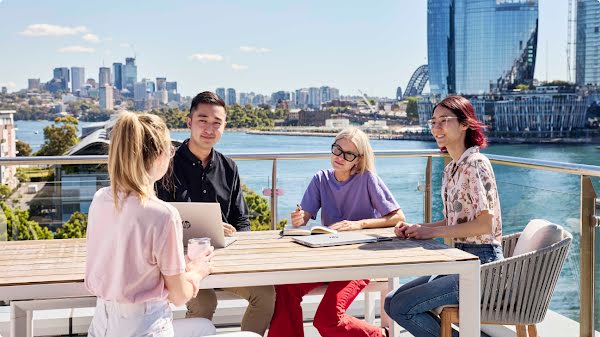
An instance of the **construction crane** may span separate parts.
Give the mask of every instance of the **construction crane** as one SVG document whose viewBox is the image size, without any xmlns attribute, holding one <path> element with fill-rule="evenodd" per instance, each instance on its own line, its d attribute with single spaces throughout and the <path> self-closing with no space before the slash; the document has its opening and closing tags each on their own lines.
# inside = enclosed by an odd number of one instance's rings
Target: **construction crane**
<svg viewBox="0 0 600 337">
<path fill-rule="evenodd" d="M 377 111 L 371 104 L 368 98 L 365 93 L 363 93 L 359 88 L 359 92 L 363 98 L 363 99 L 369 108 L 370 112 L 374 115 L 376 115 Z"/>
<path fill-rule="evenodd" d="M 567 43 L 566 47 L 567 57 L 567 78 L 568 82 L 572 82 L 572 52 L 575 47 L 576 41 L 573 35 L 573 27 L 576 21 L 576 11 L 573 10 L 574 0 L 568 0 L 568 14 L 567 18 L 568 22 Z"/>
</svg>

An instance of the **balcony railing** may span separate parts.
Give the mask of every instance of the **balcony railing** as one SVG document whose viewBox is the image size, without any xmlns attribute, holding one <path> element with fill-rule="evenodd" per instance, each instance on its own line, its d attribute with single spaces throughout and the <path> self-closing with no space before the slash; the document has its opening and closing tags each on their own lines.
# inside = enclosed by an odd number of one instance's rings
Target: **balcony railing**
<svg viewBox="0 0 600 337">
<path fill-rule="evenodd" d="M 579 313 L 580 337 L 589 337 L 594 336 L 595 264 L 596 249 L 595 244 L 595 228 L 600 225 L 600 220 L 596 215 L 596 193 L 592 183 L 592 178 L 600 178 L 600 167 L 596 166 L 556 162 L 496 155 L 487 155 L 493 164 L 521 168 L 556 172 L 579 177 L 580 185 L 580 217 L 579 268 L 581 275 L 579 281 Z M 271 162 L 271 169 L 269 182 L 270 194 L 271 225 L 274 229 L 278 222 L 278 164 L 285 161 L 300 160 L 328 159 L 332 155 L 328 152 L 296 152 L 292 153 L 241 153 L 228 155 L 236 161 L 248 161 Z M 409 151 L 375 151 L 376 158 L 420 158 L 425 159 L 423 181 L 419 182 L 419 191 L 423 192 L 423 221 L 431 222 L 434 204 L 432 191 L 434 183 L 433 178 L 433 158 L 440 158 L 444 160 L 444 165 L 449 162 L 450 158 L 436 150 L 413 150 Z M 51 165 L 107 164 L 107 156 L 63 156 L 61 157 L 34 157 L 0 158 L 0 166 Z M 576 269 L 576 264 L 570 267 Z M 306 172 L 311 175 L 315 172 Z M 503 209 L 503 213 L 508 210 Z"/>
</svg>

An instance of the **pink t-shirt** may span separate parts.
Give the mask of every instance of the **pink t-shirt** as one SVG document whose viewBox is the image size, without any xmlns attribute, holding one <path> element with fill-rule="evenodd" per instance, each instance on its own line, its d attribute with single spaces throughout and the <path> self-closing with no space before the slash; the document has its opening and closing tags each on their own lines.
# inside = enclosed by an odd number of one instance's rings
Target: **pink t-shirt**
<svg viewBox="0 0 600 337">
<path fill-rule="evenodd" d="M 89 291 L 102 299 L 116 301 L 122 303 L 140 303 L 152 300 L 165 300 L 168 294 L 162 275 L 175 275 L 185 272 L 185 264 L 180 216 L 174 207 L 154 197 L 150 198 L 143 207 L 138 196 L 130 196 L 120 203 L 121 211 L 114 208 L 112 189 L 107 187 L 96 192 L 89 210 L 87 233 L 87 252 L 85 284 Z"/>
</svg>

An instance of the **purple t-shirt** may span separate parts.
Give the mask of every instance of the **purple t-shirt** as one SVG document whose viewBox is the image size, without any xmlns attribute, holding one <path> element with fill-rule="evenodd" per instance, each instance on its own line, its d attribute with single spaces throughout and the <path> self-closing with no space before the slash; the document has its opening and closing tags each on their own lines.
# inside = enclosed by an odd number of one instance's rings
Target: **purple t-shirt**
<svg viewBox="0 0 600 337">
<path fill-rule="evenodd" d="M 316 219 L 317 212 L 321 209 L 321 224 L 328 226 L 343 220 L 349 220 L 353 221 L 381 217 L 401 208 L 382 180 L 374 173 L 367 171 L 365 173 L 352 175 L 348 180 L 341 182 L 336 180 L 333 169 L 317 171 L 306 191 L 301 202 L 302 209 L 312 214 L 312 218 Z"/>
</svg>

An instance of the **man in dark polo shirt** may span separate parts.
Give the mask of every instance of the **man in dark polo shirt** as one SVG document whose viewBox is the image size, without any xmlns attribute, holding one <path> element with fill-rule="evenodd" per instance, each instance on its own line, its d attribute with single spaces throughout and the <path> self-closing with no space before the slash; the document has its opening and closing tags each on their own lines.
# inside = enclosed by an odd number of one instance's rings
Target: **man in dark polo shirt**
<svg viewBox="0 0 600 337">
<path fill-rule="evenodd" d="M 197 95 L 192 101 L 187 121 L 187 125 L 191 132 L 190 136 L 178 149 L 173 160 L 173 167 L 161 181 L 157 183 L 157 196 L 164 201 L 189 202 L 219 202 L 221 209 L 223 225 L 225 235 L 232 235 L 237 231 L 250 231 L 250 225 L 247 206 L 244 199 L 237 166 L 234 161 L 214 149 L 214 145 L 220 140 L 225 128 L 227 112 L 225 102 L 212 92 L 206 91 Z M 274 286 L 259 286 L 257 287 L 243 287 L 222 289 L 247 300 L 249 304 L 241 323 L 241 330 L 257 333 L 262 336 L 267 328 L 274 310 L 275 295 Z M 199 291 L 197 296 L 187 303 L 187 317 L 202 317 L 212 320 L 217 304 L 216 292 L 211 289 Z"/>
</svg>

